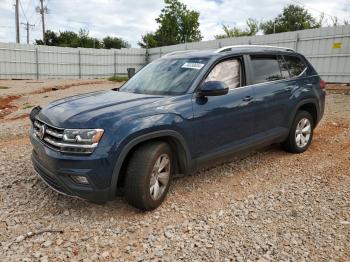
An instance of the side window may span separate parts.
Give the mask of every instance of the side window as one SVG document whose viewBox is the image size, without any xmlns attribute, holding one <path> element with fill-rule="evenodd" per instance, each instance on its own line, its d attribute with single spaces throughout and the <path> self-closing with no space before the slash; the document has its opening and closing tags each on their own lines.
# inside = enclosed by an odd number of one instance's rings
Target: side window
<svg viewBox="0 0 350 262">
<path fill-rule="evenodd" d="M 254 78 L 254 82 L 255 84 L 278 80 L 285 78 L 285 72 L 283 78 L 280 66 L 280 62 L 277 56 L 251 56 L 251 61 L 253 70 Z"/>
<path fill-rule="evenodd" d="M 229 88 L 236 88 L 240 86 L 241 82 L 241 64 L 239 60 L 237 59 L 231 59 L 219 63 L 214 67 L 205 80 L 206 82 L 209 81 L 221 81 L 225 83 Z"/>
<path fill-rule="evenodd" d="M 283 58 L 281 57 L 278 58 L 278 59 L 280 67 L 282 78 L 282 79 L 286 79 L 290 78 L 289 69 L 287 64 Z"/>
<path fill-rule="evenodd" d="M 294 77 L 299 75 L 307 68 L 305 64 L 300 58 L 292 56 L 284 56 L 284 58 L 288 66 L 291 77 Z"/>
</svg>

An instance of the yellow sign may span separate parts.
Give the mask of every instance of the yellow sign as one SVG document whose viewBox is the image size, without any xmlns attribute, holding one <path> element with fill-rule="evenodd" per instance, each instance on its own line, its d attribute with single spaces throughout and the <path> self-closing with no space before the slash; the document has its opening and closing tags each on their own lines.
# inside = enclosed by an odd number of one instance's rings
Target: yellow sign
<svg viewBox="0 0 350 262">
<path fill-rule="evenodd" d="M 333 45 L 333 49 L 338 49 L 342 48 L 342 43 L 340 42 L 334 42 Z"/>
</svg>

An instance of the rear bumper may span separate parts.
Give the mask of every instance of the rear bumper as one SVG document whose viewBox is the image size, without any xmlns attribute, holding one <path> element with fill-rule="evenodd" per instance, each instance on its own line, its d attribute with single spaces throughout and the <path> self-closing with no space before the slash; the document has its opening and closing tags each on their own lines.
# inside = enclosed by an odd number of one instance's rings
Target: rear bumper
<svg viewBox="0 0 350 262">
<path fill-rule="evenodd" d="M 100 158 L 96 156 L 75 156 L 65 155 L 48 147 L 35 137 L 32 135 L 30 136 L 33 147 L 31 159 L 35 170 L 39 176 L 50 188 L 59 193 L 88 200 L 97 203 L 104 203 L 111 199 L 111 189 L 110 185 L 111 175 L 111 166 L 106 158 L 102 157 Z M 72 179 L 75 176 L 82 176 L 86 177 L 89 183 L 87 184 L 81 184 Z"/>
<path fill-rule="evenodd" d="M 319 98 L 319 107 L 317 121 L 316 125 L 320 122 L 323 117 L 325 109 L 325 106 L 326 92 L 324 91 L 323 90 Z"/>
</svg>

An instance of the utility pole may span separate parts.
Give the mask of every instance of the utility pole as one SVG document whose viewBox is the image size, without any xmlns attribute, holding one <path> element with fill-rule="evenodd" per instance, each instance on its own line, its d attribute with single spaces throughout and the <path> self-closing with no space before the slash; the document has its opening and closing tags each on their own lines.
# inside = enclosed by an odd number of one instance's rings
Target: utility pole
<svg viewBox="0 0 350 262">
<path fill-rule="evenodd" d="M 39 5 L 36 9 L 37 12 L 41 14 L 42 20 L 42 26 L 43 40 L 44 44 L 46 43 L 45 38 L 45 18 L 44 14 L 46 13 L 47 15 L 48 11 L 47 7 L 44 7 L 44 3 L 42 2 L 45 0 L 39 0 L 40 2 L 40 8 Z"/>
<path fill-rule="evenodd" d="M 14 5 L 15 7 L 15 13 L 16 29 L 16 43 L 20 43 L 20 37 L 19 22 L 19 0 L 16 0 L 16 4 Z"/>
<path fill-rule="evenodd" d="M 28 20 L 27 23 L 20 23 L 23 24 L 25 27 L 26 32 L 27 30 L 27 44 L 29 44 L 30 37 L 29 36 L 29 32 L 30 28 L 35 26 L 36 25 L 29 24 Z"/>
</svg>

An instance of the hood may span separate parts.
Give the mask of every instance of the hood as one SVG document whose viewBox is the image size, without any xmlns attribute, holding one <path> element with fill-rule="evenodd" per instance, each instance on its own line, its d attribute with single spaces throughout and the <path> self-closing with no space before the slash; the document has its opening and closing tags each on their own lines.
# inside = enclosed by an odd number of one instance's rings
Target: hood
<svg viewBox="0 0 350 262">
<path fill-rule="evenodd" d="M 133 93 L 121 92 L 109 90 L 78 95 L 58 100 L 51 103 L 46 107 L 40 111 L 38 117 L 47 123 L 58 127 L 67 128 L 93 128 L 105 118 L 115 118 L 123 114 L 130 114 L 132 110 L 137 114 L 145 111 L 145 107 L 147 107 L 147 113 L 152 115 L 152 108 L 156 108 L 148 105 L 164 100 L 167 100 L 167 97 L 154 95 L 137 94 Z"/>
</svg>

